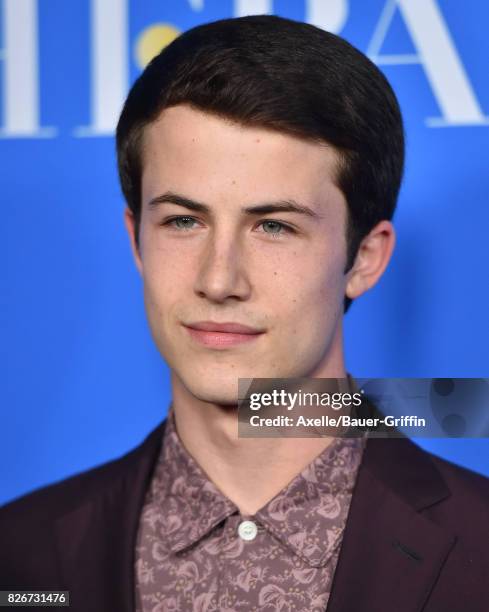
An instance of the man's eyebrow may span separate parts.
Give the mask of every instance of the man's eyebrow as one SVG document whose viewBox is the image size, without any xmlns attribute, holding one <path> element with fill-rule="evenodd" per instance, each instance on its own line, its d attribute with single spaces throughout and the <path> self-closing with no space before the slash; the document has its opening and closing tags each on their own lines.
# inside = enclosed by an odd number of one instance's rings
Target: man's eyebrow
<svg viewBox="0 0 489 612">
<path fill-rule="evenodd" d="M 322 218 L 319 214 L 307 206 L 300 204 L 293 199 L 286 199 L 273 202 L 266 202 L 248 207 L 242 208 L 242 212 L 251 215 L 257 215 L 278 212 L 292 212 L 305 215 L 317 219 Z M 149 209 L 155 209 L 160 205 L 166 203 L 172 203 L 197 212 L 212 214 L 211 208 L 207 205 L 170 191 L 164 193 L 151 199 L 148 203 Z"/>
</svg>

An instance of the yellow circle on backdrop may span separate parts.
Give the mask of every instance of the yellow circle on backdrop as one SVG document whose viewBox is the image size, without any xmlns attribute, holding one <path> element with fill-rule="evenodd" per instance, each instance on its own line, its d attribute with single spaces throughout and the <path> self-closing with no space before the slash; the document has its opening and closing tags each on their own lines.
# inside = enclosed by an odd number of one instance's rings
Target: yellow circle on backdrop
<svg viewBox="0 0 489 612">
<path fill-rule="evenodd" d="M 173 41 L 176 37 L 180 35 L 181 31 L 170 24 L 162 23 L 154 24 L 142 31 L 137 40 L 135 50 L 136 60 L 140 68 L 144 69 L 149 62 L 165 47 Z"/>
</svg>

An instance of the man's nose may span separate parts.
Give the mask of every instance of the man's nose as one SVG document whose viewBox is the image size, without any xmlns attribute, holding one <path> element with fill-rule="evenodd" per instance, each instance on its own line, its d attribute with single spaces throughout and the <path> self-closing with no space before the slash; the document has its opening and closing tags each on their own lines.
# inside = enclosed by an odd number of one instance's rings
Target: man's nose
<svg viewBox="0 0 489 612">
<path fill-rule="evenodd" d="M 251 288 L 246 269 L 246 264 L 242 247 L 238 239 L 228 234 L 227 236 L 209 236 L 209 240 L 202 255 L 202 259 L 194 287 L 197 294 L 201 297 L 206 297 L 213 302 L 222 302 L 231 297 L 244 300 L 249 297 Z"/>
</svg>

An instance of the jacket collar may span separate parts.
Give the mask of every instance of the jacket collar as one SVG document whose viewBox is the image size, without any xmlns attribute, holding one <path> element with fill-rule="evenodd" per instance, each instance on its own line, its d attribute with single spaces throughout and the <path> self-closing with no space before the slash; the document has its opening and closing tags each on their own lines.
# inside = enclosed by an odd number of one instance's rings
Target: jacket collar
<svg viewBox="0 0 489 612">
<path fill-rule="evenodd" d="M 360 609 L 364 612 L 377 612 L 381 610 L 395 610 L 399 612 L 417 612 L 421 610 L 456 540 L 455 536 L 428 519 L 421 512 L 425 509 L 446 499 L 451 493 L 427 454 L 406 437 L 383 439 L 369 438 L 354 493 L 328 607 L 328 612 L 342 612 Z"/>
<path fill-rule="evenodd" d="M 354 491 L 327 612 L 395 610 L 399 612 L 417 612 L 421 609 L 455 542 L 455 537 L 421 514 L 422 510 L 447 498 L 450 492 L 427 454 L 408 439 L 371 439 L 367 442 Z M 104 612 L 111 610 L 134 612 L 134 552 L 140 515 L 146 491 L 160 451 L 166 421 L 163 421 L 138 448 L 112 464 L 110 475 L 85 502 L 56 520 L 55 531 L 60 561 L 60 569 L 66 590 L 70 590 L 70 604 L 73 612 Z"/>
<path fill-rule="evenodd" d="M 87 501 L 59 518 L 54 527 L 64 589 L 70 591 L 70 609 L 74 612 L 105 612 L 115 610 L 119 612 L 135 612 L 135 591 L 134 556 L 139 518 L 148 485 L 160 451 L 166 420 L 163 420 L 147 437 L 141 445 L 120 459 L 100 468 L 108 473 L 95 493 L 89 493 Z"/>
</svg>

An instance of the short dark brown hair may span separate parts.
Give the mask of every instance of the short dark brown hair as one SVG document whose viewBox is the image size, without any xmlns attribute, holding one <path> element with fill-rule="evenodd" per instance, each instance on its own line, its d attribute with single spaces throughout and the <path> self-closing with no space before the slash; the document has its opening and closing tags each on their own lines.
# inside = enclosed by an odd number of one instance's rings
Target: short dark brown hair
<svg viewBox="0 0 489 612">
<path fill-rule="evenodd" d="M 248 126 L 268 128 L 315 142 L 326 142 L 334 147 L 339 157 L 337 184 L 344 194 L 348 206 L 346 274 L 353 264 L 360 242 L 379 221 L 393 218 L 404 167 L 404 134 L 402 118 L 396 96 L 384 75 L 367 57 L 342 38 L 312 25 L 273 15 L 255 15 L 217 21 L 197 26 L 180 35 L 149 63 L 129 92 L 118 123 L 116 137 L 119 173 L 123 194 L 135 218 L 137 245 L 141 212 L 141 141 L 145 126 L 156 120 L 164 109 L 181 103 Z M 346 298 L 345 312 L 352 301 Z"/>
</svg>

